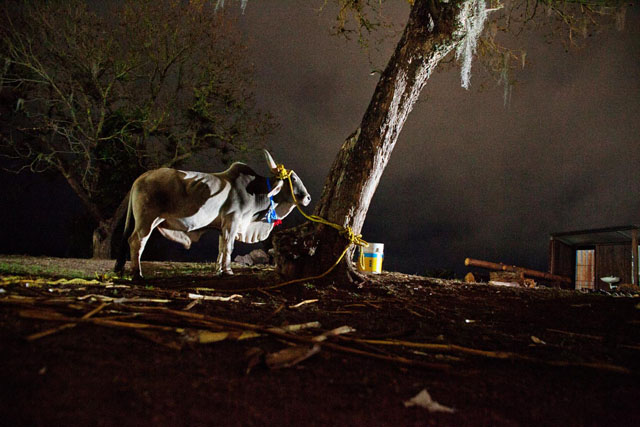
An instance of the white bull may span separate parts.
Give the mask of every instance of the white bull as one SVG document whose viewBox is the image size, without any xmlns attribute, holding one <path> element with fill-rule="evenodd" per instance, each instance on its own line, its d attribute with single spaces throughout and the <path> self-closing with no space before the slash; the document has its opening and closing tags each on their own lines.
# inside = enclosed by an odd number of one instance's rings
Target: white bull
<svg viewBox="0 0 640 427">
<path fill-rule="evenodd" d="M 220 229 L 219 250 L 216 265 L 216 273 L 234 274 L 229 266 L 235 240 L 247 243 L 253 243 L 265 240 L 269 235 L 274 225 L 274 220 L 286 217 L 295 206 L 288 183 L 282 192 L 285 181 L 272 177 L 261 177 L 245 164 L 237 162 L 221 173 L 204 173 L 163 168 L 149 171 L 137 178 L 131 189 L 122 245 L 115 268 L 115 272 L 123 272 L 126 259 L 127 240 L 130 249 L 131 269 L 134 276 L 142 275 L 140 260 L 146 244 L 153 230 L 157 228 L 164 237 L 182 244 L 187 249 L 210 228 Z M 311 198 L 299 177 L 293 171 L 291 177 L 296 199 L 305 207 L 310 203 Z M 276 174 L 277 166 L 270 154 L 265 149 L 265 156 L 271 171 Z"/>
</svg>

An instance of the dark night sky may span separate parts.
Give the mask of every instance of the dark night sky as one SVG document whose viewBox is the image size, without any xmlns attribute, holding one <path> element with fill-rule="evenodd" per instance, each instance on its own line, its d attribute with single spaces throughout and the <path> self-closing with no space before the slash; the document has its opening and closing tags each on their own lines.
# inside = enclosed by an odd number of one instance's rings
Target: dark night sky
<svg viewBox="0 0 640 427">
<path fill-rule="evenodd" d="M 432 75 L 405 126 L 370 207 L 363 233 L 368 241 L 385 243 L 385 269 L 416 273 L 443 267 L 463 273 L 465 256 L 547 270 L 548 242 L 550 232 L 640 223 L 640 80 L 640 12 L 636 4 L 628 9 L 624 31 L 607 30 L 578 41 L 582 47 L 566 52 L 560 40 L 545 43 L 544 31 L 530 32 L 509 44 L 527 50 L 527 66 L 518 72 L 509 107 L 503 107 L 502 89 L 484 74 L 478 61 L 472 69 L 471 91 L 461 89 L 458 66 Z M 319 198 L 324 180 L 342 141 L 357 127 L 373 93 L 377 77 L 369 75 L 372 67 L 356 43 L 330 36 L 331 11 L 318 15 L 306 1 L 251 1 L 239 19 L 250 46 L 249 52 L 258 72 L 256 90 L 260 107 L 275 113 L 282 126 L 269 142 L 275 158 L 300 174 L 315 201 Z M 19 243 L 14 233 L 21 225 L 33 224 L 41 233 L 55 227 L 64 234 L 73 226 L 68 219 L 78 213 L 78 204 L 66 190 L 55 191 L 55 183 L 3 176 L 0 197 L 6 202 L 1 232 L 2 252 L 29 252 L 28 245 Z M 196 257 L 214 259 L 217 245 L 212 237 L 194 247 Z M 387 41 L 374 56 L 375 67 L 383 68 L 395 44 L 396 38 Z M 394 22 L 402 23 L 408 14 L 407 2 L 392 2 Z M 64 256 L 59 246 L 48 251 Z M 24 239 L 36 238 L 32 231 Z M 72 215 L 64 209 L 71 204 Z"/>
<path fill-rule="evenodd" d="M 485 74 L 477 61 L 472 69 L 471 91 L 461 89 L 458 66 L 431 76 L 402 133 L 370 207 L 363 233 L 366 240 L 385 243 L 385 268 L 420 274 L 428 269 L 446 268 L 464 271 L 463 262 L 466 256 L 546 270 L 550 232 L 628 224 L 640 222 L 640 85 L 640 14 L 637 7 L 628 9 L 625 31 L 606 30 L 579 42 L 582 47 L 566 52 L 560 39 L 545 43 L 549 28 L 510 41 L 510 46 L 526 49 L 528 64 L 518 74 L 508 108 L 504 108 L 502 90 Z M 291 2 L 250 3 L 241 19 L 251 42 L 251 52 L 258 70 L 258 84 L 261 104 L 277 113 L 283 126 L 271 142 L 275 156 L 302 176 L 313 197 L 318 198 L 327 172 L 344 138 L 357 127 L 371 97 L 377 78 L 370 76 L 371 65 L 356 43 L 329 36 L 332 13 L 317 14 L 308 6 L 291 7 Z M 396 38 L 387 43 L 373 61 L 379 69 L 386 65 Z M 394 2 L 396 22 L 404 22 L 408 9 L 406 2 Z"/>
</svg>

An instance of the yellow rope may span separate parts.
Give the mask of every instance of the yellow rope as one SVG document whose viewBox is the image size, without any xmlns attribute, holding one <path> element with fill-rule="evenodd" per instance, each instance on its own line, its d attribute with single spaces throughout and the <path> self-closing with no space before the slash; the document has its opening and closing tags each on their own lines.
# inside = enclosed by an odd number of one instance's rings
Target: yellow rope
<svg viewBox="0 0 640 427">
<path fill-rule="evenodd" d="M 368 247 L 369 245 L 366 241 L 362 239 L 362 235 L 354 233 L 351 227 L 344 227 L 338 224 L 333 223 L 323 218 L 316 215 L 308 215 L 300 207 L 295 195 L 291 178 L 292 170 L 288 171 L 285 169 L 283 165 L 278 165 L 278 172 L 276 176 L 277 179 L 288 179 L 290 190 L 295 204 L 300 213 L 308 220 L 329 226 L 335 229 L 347 239 L 350 244 L 355 244 L 359 246 Z"/>
<path fill-rule="evenodd" d="M 309 215 L 304 212 L 297 201 L 294 191 L 291 176 L 294 170 L 288 170 L 281 164 L 277 165 L 276 179 L 288 180 L 291 193 L 294 202 L 298 210 L 307 220 L 329 226 L 335 229 L 348 240 L 348 244 L 336 261 L 330 268 L 320 275 L 305 277 L 288 281 L 271 286 L 259 288 L 263 290 L 269 290 L 285 286 L 291 284 L 318 279 L 326 276 L 341 262 L 348 250 L 352 244 L 363 247 L 368 247 L 369 243 L 362 239 L 362 235 L 354 233 L 351 227 L 344 227 L 338 224 L 333 223 L 323 218 L 316 215 Z M 359 264 L 363 267 L 363 254 L 361 253 L 359 260 Z"/>
</svg>

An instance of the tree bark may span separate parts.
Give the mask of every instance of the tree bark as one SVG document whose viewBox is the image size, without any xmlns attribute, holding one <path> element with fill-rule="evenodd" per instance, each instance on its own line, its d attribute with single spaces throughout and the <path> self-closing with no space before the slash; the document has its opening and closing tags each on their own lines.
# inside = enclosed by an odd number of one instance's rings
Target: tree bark
<svg viewBox="0 0 640 427">
<path fill-rule="evenodd" d="M 394 53 L 380 79 L 359 127 L 343 144 L 327 177 L 321 198 L 315 210 L 316 214 L 344 227 L 351 227 L 356 234 L 360 233 L 372 198 L 404 124 L 427 80 L 442 58 L 452 51 L 464 37 L 463 21 L 469 18 L 470 8 L 462 7 L 464 1 L 436 2 L 428 0 L 416 0 L 413 4 L 409 19 Z M 277 233 L 274 237 L 278 270 L 285 277 L 301 277 L 318 274 L 331 267 L 349 242 L 332 228 L 312 223 L 306 223 L 296 228 Z M 351 259 L 354 251 L 353 246 L 333 274 L 343 275 L 355 272 Z"/>
<path fill-rule="evenodd" d="M 117 248 L 114 247 L 113 240 L 115 236 L 116 230 L 122 219 L 126 213 L 128 206 L 129 192 L 120 203 L 112 218 L 100 222 L 93 233 L 93 247 L 92 258 L 97 259 L 111 259 L 115 257 Z"/>
<path fill-rule="evenodd" d="M 111 259 L 112 252 L 112 248 L 113 228 L 111 224 L 115 222 L 113 219 L 101 222 L 93 233 L 92 259 Z"/>
</svg>

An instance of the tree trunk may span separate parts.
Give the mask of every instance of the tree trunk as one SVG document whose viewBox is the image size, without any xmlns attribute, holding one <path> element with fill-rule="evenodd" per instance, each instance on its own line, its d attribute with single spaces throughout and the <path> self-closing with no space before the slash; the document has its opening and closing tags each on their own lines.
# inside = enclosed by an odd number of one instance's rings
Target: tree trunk
<svg viewBox="0 0 640 427">
<path fill-rule="evenodd" d="M 115 222 L 114 220 L 107 220 L 100 223 L 93 233 L 93 244 L 92 259 L 111 259 L 112 251 L 113 228 L 111 224 Z"/>
<path fill-rule="evenodd" d="M 111 259 L 115 257 L 113 241 L 115 234 L 117 228 L 126 213 L 128 206 L 129 193 L 128 192 L 119 205 L 111 219 L 101 221 L 93 233 L 93 247 L 92 258 L 97 259 Z"/>
<path fill-rule="evenodd" d="M 74 192 L 79 198 L 93 220 L 98 224 L 93 233 L 92 252 L 92 258 L 97 259 L 109 259 L 111 256 L 112 236 L 116 225 L 114 219 L 104 219 L 96 203 L 92 201 L 87 191 L 78 181 L 67 165 L 60 161 L 56 166 Z"/>
<path fill-rule="evenodd" d="M 369 205 L 406 119 L 431 73 L 437 65 L 463 38 L 465 34 L 463 23 L 468 21 L 473 9 L 463 5 L 462 1 L 436 2 L 425 0 L 415 0 L 409 19 L 394 53 L 380 79 L 358 130 L 344 142 L 327 177 L 320 201 L 315 210 L 316 214 L 342 226 L 351 228 L 357 235 L 362 228 Z M 349 242 L 332 228 L 312 223 L 306 223 L 296 228 L 277 233 L 274 238 L 278 271 L 286 277 L 301 277 L 318 274 L 331 267 Z M 354 273 L 352 258 L 354 247 L 334 271 L 338 275 Z"/>
<path fill-rule="evenodd" d="M 124 215 L 128 206 L 129 192 L 123 199 L 117 208 L 112 218 L 105 219 L 99 209 L 97 204 L 92 201 L 87 192 L 73 175 L 60 163 L 57 168 L 65 178 L 69 185 L 80 199 L 93 220 L 98 224 L 93 233 L 92 252 L 92 258 L 97 259 L 109 259 L 114 258 L 113 237 L 120 220 Z"/>
</svg>

